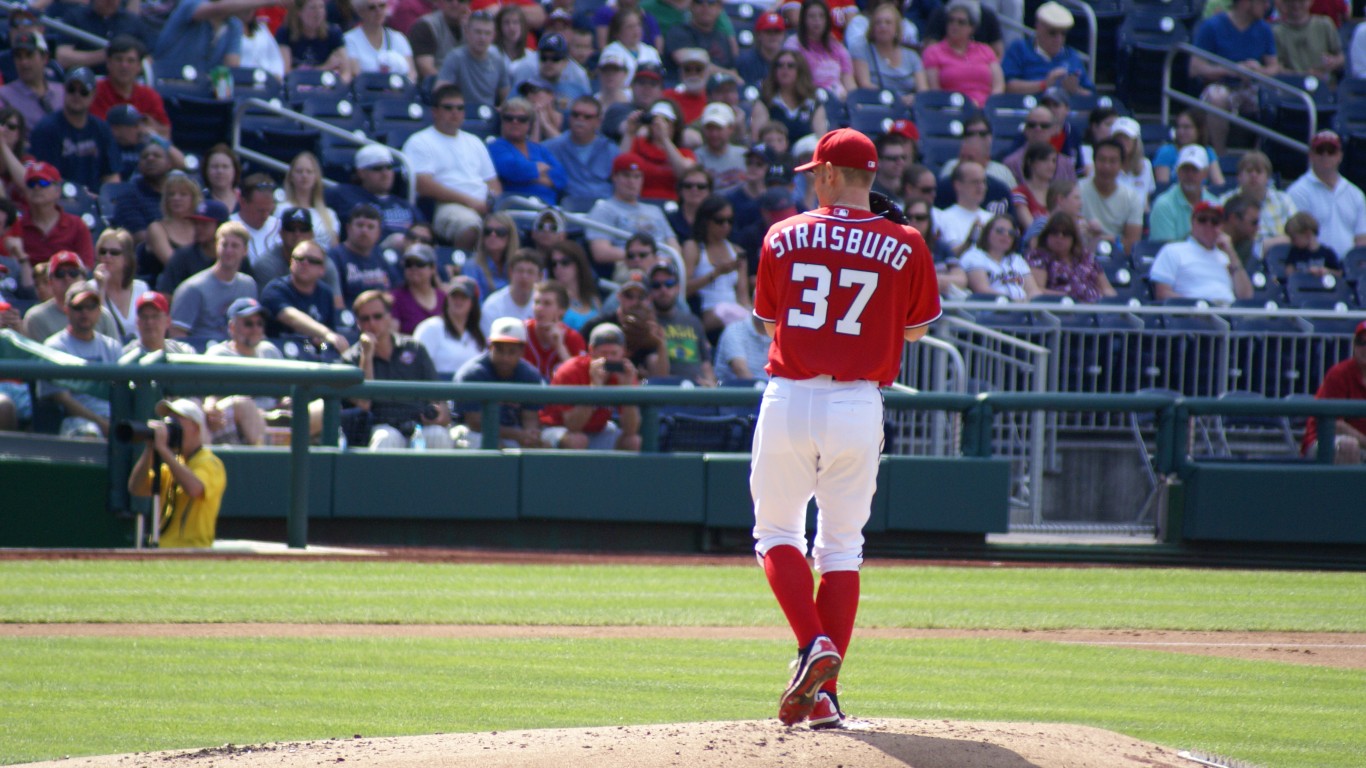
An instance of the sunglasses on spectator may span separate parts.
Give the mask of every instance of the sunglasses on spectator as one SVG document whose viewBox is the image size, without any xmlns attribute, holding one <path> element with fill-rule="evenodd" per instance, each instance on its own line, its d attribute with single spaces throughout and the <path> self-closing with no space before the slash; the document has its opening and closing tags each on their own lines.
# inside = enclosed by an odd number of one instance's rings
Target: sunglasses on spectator
<svg viewBox="0 0 1366 768">
<path fill-rule="evenodd" d="M 683 64 L 681 68 L 684 71 L 689 71 L 693 72 L 702 71 L 706 69 L 708 65 L 697 63 Z"/>
<path fill-rule="evenodd" d="M 556 63 L 564 60 L 564 56 L 557 54 L 540 53 L 539 55 L 541 63 Z"/>
<path fill-rule="evenodd" d="M 974 130 L 966 131 L 962 134 L 966 137 L 987 137 L 991 135 L 990 131 L 986 129 L 978 129 Z"/>
<path fill-rule="evenodd" d="M 73 83 L 65 85 L 65 92 L 68 94 L 74 94 L 82 96 L 90 96 L 91 91 L 78 83 Z"/>
<path fill-rule="evenodd" d="M 667 280 L 653 281 L 649 284 L 652 290 L 657 290 L 674 287 L 678 285 L 678 279 L 665 279 Z"/>
<path fill-rule="evenodd" d="M 384 319 L 388 316 L 387 312 L 379 312 L 370 314 L 357 316 L 356 320 L 359 323 L 365 323 Z"/>
<path fill-rule="evenodd" d="M 52 273 L 51 276 L 60 279 L 75 279 L 83 277 L 82 271 L 75 269 L 61 269 Z"/>
<path fill-rule="evenodd" d="M 1314 153 L 1320 155 L 1330 155 L 1337 154 L 1340 150 L 1338 147 L 1330 145 L 1325 145 L 1319 147 L 1314 150 Z"/>
<path fill-rule="evenodd" d="M 98 249 L 98 254 L 102 256 L 107 256 L 114 255 L 119 256 L 123 255 L 123 250 L 120 248 L 107 248 L 103 247 Z"/>
<path fill-rule="evenodd" d="M 587 120 L 594 120 L 599 117 L 598 113 L 588 113 L 575 110 L 570 113 L 572 118 Z"/>
<path fill-rule="evenodd" d="M 711 188 L 710 184 L 706 182 L 685 182 L 679 185 L 681 189 L 700 190 L 707 190 Z"/>
<path fill-rule="evenodd" d="M 444 111 L 461 112 L 465 111 L 465 103 L 461 102 L 462 103 L 442 103 L 437 108 Z"/>
<path fill-rule="evenodd" d="M 1059 230 L 1052 230 L 1054 231 L 1047 232 L 1045 236 L 1060 236 L 1065 237 L 1071 239 L 1074 237 L 1072 233 L 1067 231 Z"/>
<path fill-rule="evenodd" d="M 552 259 L 551 262 L 552 267 L 558 267 L 572 265 L 575 263 L 571 260 L 565 259 Z"/>
<path fill-rule="evenodd" d="M 419 260 L 404 260 L 404 268 L 406 269 L 423 268 L 431 266 L 434 266 L 427 262 Z"/>
<path fill-rule="evenodd" d="M 530 118 L 528 115 L 518 114 L 503 115 L 501 119 L 505 122 L 514 123 L 530 123 Z"/>
<path fill-rule="evenodd" d="M 922 186 L 915 188 L 921 193 L 927 195 L 935 195 L 937 192 L 937 186 L 933 185 L 928 185 L 926 186 Z"/>
<path fill-rule="evenodd" d="M 291 225 L 282 227 L 282 232 L 297 233 L 308 233 L 312 232 L 312 227 L 305 225 Z"/>
<path fill-rule="evenodd" d="M 1223 223 L 1222 217 L 1220 217 L 1207 215 L 1195 216 L 1195 222 L 1204 225 L 1219 225 Z"/>
<path fill-rule="evenodd" d="M 1029 122 L 1025 122 L 1023 126 L 1027 129 L 1048 129 L 1052 127 L 1052 123 Z"/>
<path fill-rule="evenodd" d="M 483 232 L 485 237 L 494 236 L 502 238 L 507 238 L 509 235 L 509 229 L 498 227 L 486 227 Z"/>
<path fill-rule="evenodd" d="M 712 220 L 713 222 L 718 224 L 727 225 L 733 223 L 733 217 L 713 217 Z"/>
<path fill-rule="evenodd" d="M 20 124 L 17 122 L 6 122 L 1 125 L 5 128 L 14 131 L 20 130 Z"/>
<path fill-rule="evenodd" d="M 53 182 L 47 179 L 40 178 L 31 180 L 26 183 L 27 187 L 31 189 L 38 188 L 47 188 L 53 185 Z"/>
<path fill-rule="evenodd" d="M 371 3 L 364 6 L 365 10 L 387 10 L 387 5 L 380 3 Z"/>
<path fill-rule="evenodd" d="M 325 259 L 314 257 L 300 257 L 296 256 L 291 259 L 296 262 L 304 262 L 316 266 L 321 266 L 325 264 Z"/>
<path fill-rule="evenodd" d="M 68 306 L 70 310 L 79 311 L 96 311 L 100 309 L 100 304 L 97 302 L 84 302 L 80 304 Z"/>
<path fill-rule="evenodd" d="M 932 217 L 927 213 L 914 213 L 912 214 L 907 214 L 907 219 L 914 221 L 927 221 Z"/>
</svg>

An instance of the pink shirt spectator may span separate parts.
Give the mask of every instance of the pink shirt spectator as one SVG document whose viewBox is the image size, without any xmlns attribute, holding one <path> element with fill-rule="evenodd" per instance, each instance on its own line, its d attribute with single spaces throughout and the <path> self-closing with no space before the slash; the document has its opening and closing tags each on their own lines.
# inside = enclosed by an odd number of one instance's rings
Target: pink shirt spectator
<svg viewBox="0 0 1366 768">
<path fill-rule="evenodd" d="M 810 48 L 801 48 L 795 35 L 791 36 L 784 44 L 785 49 L 801 52 L 805 56 L 815 86 L 826 90 L 838 98 L 844 98 L 846 94 L 841 79 L 846 74 L 852 75 L 852 60 L 846 47 L 838 41 L 833 41 L 832 47 L 828 48 L 822 46 Z"/>
<path fill-rule="evenodd" d="M 941 90 L 962 93 L 980 107 L 991 94 L 992 79 L 991 64 L 999 60 L 991 46 L 974 41 L 969 43 L 967 50 L 961 56 L 943 40 L 929 46 L 922 52 L 922 60 L 926 70 L 937 70 Z"/>
<path fill-rule="evenodd" d="M 411 335 L 418 324 L 429 317 L 438 316 L 443 312 L 446 295 L 441 289 L 436 290 L 437 305 L 431 310 L 427 310 L 418 303 L 406 286 L 400 286 L 392 291 L 393 303 L 392 314 L 399 324 L 399 332 L 406 335 Z"/>
</svg>

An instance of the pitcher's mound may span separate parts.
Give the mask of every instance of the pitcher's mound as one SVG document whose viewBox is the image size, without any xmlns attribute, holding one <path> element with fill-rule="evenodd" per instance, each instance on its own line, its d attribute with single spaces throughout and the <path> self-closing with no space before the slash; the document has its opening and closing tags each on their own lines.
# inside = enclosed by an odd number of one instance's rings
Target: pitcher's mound
<svg viewBox="0 0 1366 768">
<path fill-rule="evenodd" d="M 828 768 L 964 768 L 1114 768 L 1166 766 L 1184 768 L 1192 766 L 1170 749 L 1097 728 L 1073 725 L 876 719 L 857 722 L 858 729 L 812 732 L 803 727 L 788 729 L 773 720 L 516 731 L 381 738 L 358 736 L 321 741 L 247 746 L 229 745 L 199 750 L 69 759 L 33 765 L 72 768 L 206 768 L 213 766 L 289 768 L 342 765 L 382 768 L 425 768 L 443 766 L 590 768 L 640 768 L 644 766 L 678 766 L 682 768 L 734 768 L 738 765 Z"/>
</svg>

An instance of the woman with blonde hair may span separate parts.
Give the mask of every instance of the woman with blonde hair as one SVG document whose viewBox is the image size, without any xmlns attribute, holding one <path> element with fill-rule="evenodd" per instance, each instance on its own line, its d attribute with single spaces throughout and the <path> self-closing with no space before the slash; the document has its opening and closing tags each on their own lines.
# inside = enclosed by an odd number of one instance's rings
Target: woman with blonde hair
<svg viewBox="0 0 1366 768">
<path fill-rule="evenodd" d="M 284 179 L 283 187 L 286 205 L 310 210 L 313 225 L 314 239 L 325 250 L 337 241 L 338 216 L 324 201 L 324 186 L 320 163 L 311 152 L 305 151 L 298 154 L 292 161 Z"/>
<path fill-rule="evenodd" d="M 114 317 L 120 333 L 119 342 L 126 342 L 137 335 L 137 323 L 136 302 L 140 296 L 151 289 L 147 284 L 134 276 L 136 271 L 136 256 L 134 238 L 125 228 L 110 228 L 101 233 L 95 246 L 96 260 L 94 277 L 104 304 Z"/>
<path fill-rule="evenodd" d="M 484 224 L 474 251 L 465 261 L 461 273 L 474 279 L 482 296 L 487 297 L 495 291 L 507 285 L 508 279 L 506 267 L 507 260 L 521 247 L 519 234 L 515 223 L 508 213 L 495 212 L 484 216 Z"/>
<path fill-rule="evenodd" d="M 189 217 L 194 214 L 203 199 L 199 185 L 189 176 L 179 171 L 168 174 L 163 184 L 161 202 L 162 219 L 151 223 L 148 227 L 145 248 L 163 266 L 168 262 L 175 249 L 195 243 L 195 224 Z"/>
</svg>

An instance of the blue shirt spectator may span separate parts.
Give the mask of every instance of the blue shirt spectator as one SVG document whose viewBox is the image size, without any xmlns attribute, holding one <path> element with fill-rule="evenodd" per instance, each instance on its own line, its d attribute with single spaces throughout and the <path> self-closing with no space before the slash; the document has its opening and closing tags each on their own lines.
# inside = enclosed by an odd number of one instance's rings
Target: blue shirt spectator
<svg viewBox="0 0 1366 768">
<path fill-rule="evenodd" d="M 619 145 L 600 134 L 603 110 L 594 97 L 582 97 L 574 101 L 570 108 L 569 119 L 569 130 L 546 142 L 544 146 L 558 161 L 563 168 L 567 179 L 562 205 L 570 211 L 587 211 L 596 200 L 612 196 L 611 175 L 612 164 L 619 152 Z"/>
<path fill-rule="evenodd" d="M 488 152 L 506 195 L 534 196 L 551 205 L 556 204 L 567 183 L 566 170 L 545 147 L 528 139 L 534 110 L 529 101 L 518 96 L 507 100 L 501 110 L 500 130 L 502 136 L 488 145 Z"/>
<path fill-rule="evenodd" d="M 274 279 L 262 290 L 260 301 L 267 310 L 266 335 L 272 337 L 297 333 L 297 330 L 281 322 L 278 318 L 282 310 L 289 307 L 299 310 L 315 321 L 330 329 L 336 328 L 336 312 L 332 290 L 324 281 L 316 280 L 310 294 L 303 293 L 289 274 Z"/>
<path fill-rule="evenodd" d="M 239 58 L 243 31 L 242 21 L 235 15 L 243 11 L 273 4 L 273 0 L 182 0 L 170 15 L 157 40 L 153 53 L 155 74 L 158 79 L 184 79 L 184 66 L 193 66 L 201 78 L 213 67 L 221 65 L 230 66 Z"/>
<path fill-rule="evenodd" d="M 1051 87 L 1058 87 L 1070 93 L 1093 93 L 1096 87 L 1088 75 L 1087 68 L 1079 53 L 1065 44 L 1067 32 L 1075 25 L 1071 12 L 1057 2 L 1047 2 L 1040 6 L 1036 14 L 1036 37 L 1033 41 L 1023 38 L 1015 40 L 1006 50 L 1001 64 L 1008 93 L 1040 93 Z"/>
<path fill-rule="evenodd" d="M 378 144 L 368 144 L 360 149 L 355 156 L 355 174 L 359 184 L 340 184 L 325 190 L 326 204 L 342 216 L 341 226 L 345 227 L 349 222 L 350 212 L 362 204 L 371 206 L 380 212 L 382 239 L 392 234 L 406 232 L 414 223 L 423 222 L 425 218 L 417 207 L 402 196 L 391 194 L 395 175 L 393 155 L 388 148 Z"/>
<path fill-rule="evenodd" d="M 112 131 L 105 121 L 91 115 L 89 111 L 95 86 L 95 76 L 89 68 L 81 67 L 71 72 L 66 79 L 64 103 L 62 109 L 49 114 L 39 121 L 32 131 L 30 148 L 35 158 L 56 166 L 64 180 L 79 184 L 92 191 L 97 191 L 103 181 L 117 181 L 119 170 L 117 164 L 120 157 Z"/>
</svg>

